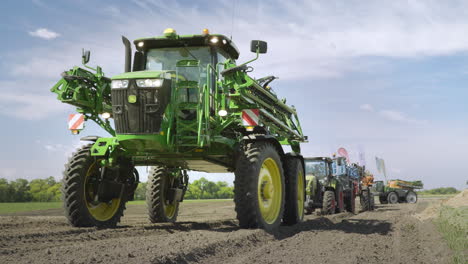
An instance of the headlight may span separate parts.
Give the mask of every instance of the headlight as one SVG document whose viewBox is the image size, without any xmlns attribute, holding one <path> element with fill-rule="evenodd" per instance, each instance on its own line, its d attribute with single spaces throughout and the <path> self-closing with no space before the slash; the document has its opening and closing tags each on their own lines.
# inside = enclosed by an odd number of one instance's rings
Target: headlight
<svg viewBox="0 0 468 264">
<path fill-rule="evenodd" d="M 213 44 L 217 44 L 219 40 L 218 37 L 214 36 L 216 37 L 212 37 L 210 40 L 211 43 Z"/>
<path fill-rule="evenodd" d="M 222 117 L 223 117 L 227 116 L 228 112 L 226 110 L 222 109 L 220 111 L 219 109 L 218 115 Z"/>
<path fill-rule="evenodd" d="M 129 81 L 127 80 L 112 80 L 111 84 L 111 88 L 113 89 L 117 89 L 126 88 L 128 87 Z"/>
<path fill-rule="evenodd" d="M 108 112 L 105 112 L 101 114 L 101 117 L 105 119 L 109 119 L 111 116 L 112 115 Z"/>
<path fill-rule="evenodd" d="M 137 86 L 141 88 L 150 87 L 161 87 L 163 82 L 162 79 L 137 79 L 136 82 Z"/>
</svg>

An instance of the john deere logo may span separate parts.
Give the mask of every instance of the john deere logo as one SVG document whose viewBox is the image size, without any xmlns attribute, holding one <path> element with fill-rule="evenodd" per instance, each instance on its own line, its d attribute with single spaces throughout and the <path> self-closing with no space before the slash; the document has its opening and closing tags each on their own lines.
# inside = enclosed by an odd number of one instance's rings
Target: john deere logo
<svg viewBox="0 0 468 264">
<path fill-rule="evenodd" d="M 137 101 L 137 99 L 136 95 L 129 95 L 128 98 L 128 102 L 133 104 L 134 103 L 138 102 Z"/>
</svg>

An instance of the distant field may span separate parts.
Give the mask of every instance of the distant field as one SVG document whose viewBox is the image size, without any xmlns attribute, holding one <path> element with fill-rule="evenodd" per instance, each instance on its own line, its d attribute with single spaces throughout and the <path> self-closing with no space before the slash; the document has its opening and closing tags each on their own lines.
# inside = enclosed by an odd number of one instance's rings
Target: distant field
<svg viewBox="0 0 468 264">
<path fill-rule="evenodd" d="M 0 214 L 1 214 L 20 212 L 28 211 L 43 210 L 60 208 L 63 204 L 60 202 L 28 202 L 22 203 L 24 202 L 20 203 L 0 203 Z"/>
<path fill-rule="evenodd" d="M 57 209 L 62 207 L 62 202 L 28 202 L 24 203 L 0 203 L 0 214 L 4 214 L 20 212 L 36 211 L 39 210 Z M 231 199 L 201 199 L 199 200 L 185 200 L 184 203 L 210 202 L 224 201 L 233 200 Z M 147 203 L 142 200 L 140 201 L 131 201 L 127 204 L 133 204 L 138 205 Z"/>
<path fill-rule="evenodd" d="M 453 197 L 458 194 L 422 194 L 418 193 L 418 196 L 421 198 L 449 198 Z"/>
</svg>

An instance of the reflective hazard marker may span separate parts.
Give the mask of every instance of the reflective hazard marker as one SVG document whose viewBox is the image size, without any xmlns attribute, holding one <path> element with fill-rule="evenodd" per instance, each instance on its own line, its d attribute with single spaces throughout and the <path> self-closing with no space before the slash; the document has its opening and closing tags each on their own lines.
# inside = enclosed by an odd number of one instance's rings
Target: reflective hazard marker
<svg viewBox="0 0 468 264">
<path fill-rule="evenodd" d="M 84 129 L 84 115 L 82 114 L 70 114 L 68 118 L 68 129 L 71 130 L 80 130 Z"/>
<path fill-rule="evenodd" d="M 259 122 L 259 109 L 247 109 L 242 111 L 242 117 L 243 125 L 246 126 L 257 126 Z"/>
</svg>

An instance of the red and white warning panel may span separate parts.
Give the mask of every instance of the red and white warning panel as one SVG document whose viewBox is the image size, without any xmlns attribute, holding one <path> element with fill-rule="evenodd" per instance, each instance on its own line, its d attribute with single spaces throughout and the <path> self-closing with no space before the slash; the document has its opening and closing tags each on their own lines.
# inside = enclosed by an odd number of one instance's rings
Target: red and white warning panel
<svg viewBox="0 0 468 264">
<path fill-rule="evenodd" d="M 259 113 L 260 115 L 259 109 L 246 109 L 242 111 L 242 117 L 243 125 L 251 127 L 256 126 L 259 124 Z"/>
<path fill-rule="evenodd" d="M 70 114 L 68 118 L 68 129 L 71 130 L 80 130 L 84 129 L 84 115 L 82 114 Z"/>
</svg>

